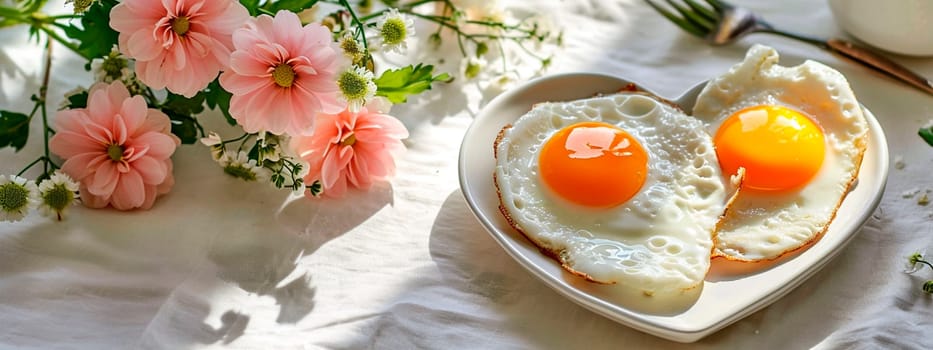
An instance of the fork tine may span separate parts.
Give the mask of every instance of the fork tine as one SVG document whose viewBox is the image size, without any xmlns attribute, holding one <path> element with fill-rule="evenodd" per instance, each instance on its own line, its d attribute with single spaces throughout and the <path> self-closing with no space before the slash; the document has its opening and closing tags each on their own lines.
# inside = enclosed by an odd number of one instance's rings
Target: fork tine
<svg viewBox="0 0 933 350">
<path fill-rule="evenodd" d="M 710 21 L 718 22 L 720 17 L 714 10 L 702 5 L 693 0 L 682 0 L 697 13 L 701 15 Z"/>
<path fill-rule="evenodd" d="M 698 37 L 702 38 L 706 36 L 709 30 L 709 29 L 698 26 L 692 22 L 676 15 L 651 0 L 645 0 L 648 4 L 663 16 L 682 29 Z"/>
<path fill-rule="evenodd" d="M 715 22 L 711 21 L 696 13 L 692 11 L 685 6 L 680 4 L 673 0 L 666 0 L 668 4 L 674 8 L 678 12 L 687 20 L 698 26 L 698 27 L 705 28 L 707 32 L 715 28 Z"/>
</svg>

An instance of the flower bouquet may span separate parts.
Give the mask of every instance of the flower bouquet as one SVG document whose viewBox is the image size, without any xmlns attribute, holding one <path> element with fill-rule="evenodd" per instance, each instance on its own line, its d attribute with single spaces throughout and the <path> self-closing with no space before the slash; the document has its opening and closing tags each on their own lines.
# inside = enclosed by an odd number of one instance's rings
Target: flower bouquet
<svg viewBox="0 0 933 350">
<path fill-rule="evenodd" d="M 29 129 L 34 118 L 41 118 L 44 153 L 15 175 L 0 175 L 0 220 L 17 221 L 38 205 L 40 212 L 60 220 L 74 202 L 93 208 L 111 207 L 120 210 L 148 209 L 174 186 L 172 155 L 180 144 L 203 143 L 226 175 L 303 193 L 309 197 L 339 197 L 349 189 L 367 189 L 394 173 L 394 159 L 408 133 L 405 125 L 391 114 L 392 106 L 454 79 L 484 79 L 500 85 L 522 78 L 515 67 L 515 55 L 536 60 L 539 73 L 551 62 L 537 50 L 544 43 L 560 45 L 561 36 L 538 17 L 515 18 L 495 2 L 455 0 L 382 1 L 314 0 L 70 0 L 74 13 L 52 15 L 41 12 L 50 6 L 43 0 L 0 0 L 0 27 L 26 26 L 37 43 L 45 45 L 44 77 L 31 111 L 0 110 L 0 148 L 10 147 L 19 152 L 29 141 Z M 94 81 L 61 97 L 47 97 L 53 47 L 66 47 L 87 61 L 84 68 L 93 73 Z M 421 58 L 460 60 L 460 72 L 439 72 L 434 65 L 414 58 L 409 46 L 417 47 Z M 241 133 L 226 138 L 203 127 L 203 118 L 222 118 Z M 49 111 L 48 101 L 58 98 L 63 101 L 58 111 Z M 440 54 L 444 46 L 455 47 L 453 58 Z"/>
</svg>

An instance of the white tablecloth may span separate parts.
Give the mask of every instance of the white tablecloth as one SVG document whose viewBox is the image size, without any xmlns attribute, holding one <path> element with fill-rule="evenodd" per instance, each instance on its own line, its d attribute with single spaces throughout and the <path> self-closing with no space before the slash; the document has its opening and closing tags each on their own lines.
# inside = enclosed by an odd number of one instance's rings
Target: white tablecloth
<svg viewBox="0 0 933 350">
<path fill-rule="evenodd" d="M 876 114 L 887 135 L 892 158 L 903 157 L 905 168 L 892 168 L 882 206 L 844 251 L 811 279 L 775 303 L 694 344 L 684 345 L 641 333 L 590 312 L 549 289 L 510 258 L 475 220 L 458 188 L 457 161 L 460 139 L 480 108 L 493 96 L 472 83 L 443 84 L 393 112 L 411 129 L 406 152 L 398 158 L 397 177 L 367 193 L 355 193 L 340 201 L 291 200 L 286 192 L 225 177 L 202 145 L 183 146 L 174 154 L 176 186 L 149 211 L 129 212 L 75 208 L 65 222 L 53 222 L 34 213 L 19 223 L 0 223 L 0 347 L 41 349 L 182 348 L 484 349 L 749 348 L 776 349 L 825 348 L 933 348 L 933 298 L 918 290 L 924 280 L 933 278 L 931 270 L 912 276 L 901 272 L 904 256 L 919 248 L 933 252 L 933 206 L 918 206 L 916 198 L 904 198 L 903 191 L 933 189 L 933 149 L 916 136 L 916 130 L 933 118 L 933 98 L 817 49 L 774 36 L 756 35 L 729 46 L 714 48 L 682 33 L 638 0 L 582 0 L 525 4 L 548 12 L 565 30 L 565 47 L 555 57 L 551 73 L 586 70 L 623 76 L 671 98 L 694 84 L 721 73 L 740 60 L 752 42 L 769 44 L 786 56 L 814 58 L 844 72 L 862 103 Z M 41 49 L 26 38 L 25 28 L 0 30 L 0 107 L 28 113 L 41 73 Z M 780 27 L 827 37 L 841 35 L 825 1 L 745 2 Z M 58 46 L 50 95 L 54 107 L 66 90 L 91 82 L 79 59 Z M 24 151 L 0 150 L 0 173 L 12 174 L 41 153 L 37 123 L 33 123 L 33 141 Z M 900 61 L 933 78 L 933 59 L 896 57 Z M 209 112 L 204 120 L 220 119 Z"/>
</svg>

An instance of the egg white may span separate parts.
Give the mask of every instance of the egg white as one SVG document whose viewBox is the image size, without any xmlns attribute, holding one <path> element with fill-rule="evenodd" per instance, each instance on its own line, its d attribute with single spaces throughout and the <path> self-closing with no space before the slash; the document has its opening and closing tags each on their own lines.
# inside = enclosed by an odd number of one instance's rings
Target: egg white
<svg viewBox="0 0 933 350">
<path fill-rule="evenodd" d="M 593 281 L 610 284 L 619 283 L 641 289 L 645 294 L 689 289 L 701 283 L 709 268 L 712 245 L 711 233 L 723 208 L 727 190 L 718 166 L 710 137 L 705 131 L 701 122 L 654 98 L 640 94 L 616 94 L 568 102 L 539 104 L 500 133 L 495 148 L 497 164 L 494 177 L 500 199 L 500 209 L 512 225 L 542 249 L 557 258 L 567 270 Z M 543 146 L 552 135 L 566 126 L 586 121 L 598 121 L 618 126 L 638 140 L 648 153 L 648 173 L 646 182 L 638 193 L 626 203 L 609 209 L 588 208 L 571 203 L 554 194 L 539 178 L 538 155 Z"/>
<path fill-rule="evenodd" d="M 826 154 L 821 168 L 812 180 L 801 189 L 789 192 L 770 193 L 741 190 L 719 223 L 714 237 L 715 255 L 743 261 L 771 260 L 801 247 L 818 238 L 824 233 L 857 175 L 867 142 L 868 127 L 861 108 L 845 77 L 837 71 L 820 63 L 809 61 L 794 67 L 777 66 L 779 55 L 774 49 L 756 44 L 748 52 L 744 60 L 731 68 L 729 72 L 710 81 L 698 96 L 693 112 L 695 117 L 705 122 L 711 134 L 715 134 L 721 124 L 732 114 L 744 108 L 757 105 L 781 105 L 802 112 L 814 119 L 823 130 L 826 141 Z"/>
</svg>

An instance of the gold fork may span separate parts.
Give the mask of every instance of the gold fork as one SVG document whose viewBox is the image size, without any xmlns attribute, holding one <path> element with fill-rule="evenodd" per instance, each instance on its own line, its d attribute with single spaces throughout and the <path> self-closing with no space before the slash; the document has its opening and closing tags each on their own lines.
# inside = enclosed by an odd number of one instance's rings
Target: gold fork
<svg viewBox="0 0 933 350">
<path fill-rule="evenodd" d="M 644 0 L 655 10 L 685 31 L 714 45 L 722 45 L 730 43 L 746 35 L 754 33 L 771 33 L 804 42 L 843 56 L 867 67 L 877 70 L 927 93 L 933 95 L 933 81 L 926 78 L 893 61 L 870 50 L 841 39 L 824 40 L 777 29 L 749 10 L 744 8 L 734 6 L 719 0 L 705 0 L 706 5 L 694 0 L 681 0 L 682 4 L 673 0 L 665 0 L 670 7 L 665 7 L 651 0 Z"/>
</svg>

